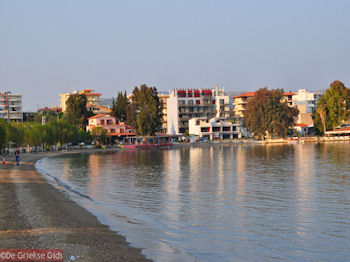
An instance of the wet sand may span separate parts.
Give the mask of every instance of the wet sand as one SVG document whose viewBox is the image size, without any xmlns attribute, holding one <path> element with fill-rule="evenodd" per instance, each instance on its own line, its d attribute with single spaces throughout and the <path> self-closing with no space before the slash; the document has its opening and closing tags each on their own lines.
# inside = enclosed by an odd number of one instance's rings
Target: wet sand
<svg viewBox="0 0 350 262">
<path fill-rule="evenodd" d="M 19 249 L 23 248 L 32 249 L 63 249 L 64 261 L 70 261 L 71 256 L 80 257 L 73 261 L 149 261 L 141 254 L 141 250 L 130 246 L 124 237 L 112 231 L 106 226 L 101 224 L 95 216 L 69 199 L 61 192 L 46 182 L 35 169 L 35 162 L 43 157 L 70 153 L 89 152 L 85 150 L 63 152 L 21 154 L 20 167 L 15 166 L 15 155 L 8 155 L 5 167 L 0 166 L 0 249 Z"/>
</svg>

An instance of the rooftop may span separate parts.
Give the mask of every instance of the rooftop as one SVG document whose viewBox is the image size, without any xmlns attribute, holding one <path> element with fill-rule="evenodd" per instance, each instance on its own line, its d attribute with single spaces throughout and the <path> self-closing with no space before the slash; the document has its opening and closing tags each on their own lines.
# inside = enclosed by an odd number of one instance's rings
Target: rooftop
<svg viewBox="0 0 350 262">
<path fill-rule="evenodd" d="M 252 97 L 254 96 L 256 92 L 246 92 L 248 93 L 244 93 L 236 96 L 231 97 L 234 98 L 248 97 Z M 296 93 L 286 92 L 285 91 L 282 95 L 284 96 L 297 95 Z"/>
<path fill-rule="evenodd" d="M 90 119 L 94 119 L 99 118 L 107 115 L 105 114 L 100 114 L 87 118 Z"/>
</svg>

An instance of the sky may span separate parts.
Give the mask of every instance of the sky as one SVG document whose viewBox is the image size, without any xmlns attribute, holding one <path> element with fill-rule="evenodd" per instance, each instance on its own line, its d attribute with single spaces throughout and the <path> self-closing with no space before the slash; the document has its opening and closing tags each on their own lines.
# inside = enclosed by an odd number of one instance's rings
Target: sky
<svg viewBox="0 0 350 262">
<path fill-rule="evenodd" d="M 134 87 L 143 84 L 154 86 L 163 91 L 168 91 L 174 88 L 214 88 L 216 84 L 228 91 L 253 91 L 261 87 L 278 88 L 295 91 L 302 87 L 311 91 L 327 89 L 332 81 L 339 80 L 350 88 L 350 0 L 325 1 L 321 0 L 249 0 L 243 1 L 227 0 L 168 0 L 132 0 L 128 1 L 106 0 L 36 0 L 0 0 L 0 90 L 23 94 L 23 111 L 34 111 L 41 107 L 59 105 L 59 94 L 84 89 L 94 89 L 105 98 L 116 97 L 118 90 L 131 92 Z"/>
</svg>

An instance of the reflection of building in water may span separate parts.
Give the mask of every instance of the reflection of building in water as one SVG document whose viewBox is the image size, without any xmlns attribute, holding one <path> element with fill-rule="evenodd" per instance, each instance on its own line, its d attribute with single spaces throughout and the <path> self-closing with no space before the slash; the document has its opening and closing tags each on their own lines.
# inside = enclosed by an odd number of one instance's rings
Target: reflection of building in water
<svg viewBox="0 0 350 262">
<path fill-rule="evenodd" d="M 305 233 L 305 227 L 299 227 L 300 224 L 311 223 L 313 222 L 309 220 L 313 218 L 312 213 L 312 209 L 315 208 L 312 203 L 315 203 L 316 192 L 313 191 L 316 187 L 314 181 L 316 174 L 315 146 L 314 144 L 313 144 L 308 144 L 304 145 L 294 145 L 294 165 L 295 169 L 294 173 L 296 190 L 295 194 L 296 200 L 295 198 L 296 221 L 298 233 L 301 232 Z"/>
<path fill-rule="evenodd" d="M 221 197 L 225 197 L 224 192 L 225 178 L 224 169 L 226 165 L 225 164 L 225 158 L 226 160 L 224 153 L 224 147 L 220 147 L 217 156 L 217 170 L 216 174 L 218 178 L 217 186 L 217 190 L 216 191 L 218 196 Z"/>
<path fill-rule="evenodd" d="M 235 163 L 236 167 L 236 186 L 237 188 L 235 192 L 236 192 L 236 198 L 235 200 L 239 202 L 244 201 L 244 197 L 246 194 L 246 175 L 247 177 L 246 170 L 246 158 L 247 150 L 245 147 L 241 146 L 237 146 L 236 155 L 236 159 Z"/>
<path fill-rule="evenodd" d="M 71 161 L 67 160 L 64 160 L 63 162 L 62 175 L 62 179 L 65 181 L 69 181 L 71 173 Z"/>
<path fill-rule="evenodd" d="M 166 217 L 169 219 L 179 220 L 181 206 L 180 193 L 180 185 L 181 169 L 180 165 L 181 159 L 181 150 L 169 150 L 168 153 L 168 159 L 167 165 L 164 169 L 164 179 L 163 188 L 164 194 L 162 194 L 164 200 L 161 201 L 161 203 L 172 203 L 172 206 L 163 206 L 161 211 L 164 215 Z"/>
<path fill-rule="evenodd" d="M 196 192 L 201 189 L 197 187 L 203 184 L 199 181 L 203 179 L 208 179 L 208 177 L 203 177 L 203 175 L 211 175 L 217 173 L 217 169 L 215 166 L 214 162 L 217 156 L 215 156 L 213 146 L 208 147 L 194 147 L 189 149 L 189 154 L 188 158 L 189 162 L 188 164 L 189 168 L 189 180 L 191 192 Z M 200 173 L 205 169 L 205 173 Z"/>
<path fill-rule="evenodd" d="M 91 154 L 89 155 L 88 164 L 88 171 L 89 169 L 88 176 L 89 176 L 88 191 L 90 196 L 94 197 L 98 189 L 100 181 L 100 167 L 103 166 L 100 161 L 104 161 L 104 160 L 106 156 L 102 155 L 95 154 Z"/>
</svg>

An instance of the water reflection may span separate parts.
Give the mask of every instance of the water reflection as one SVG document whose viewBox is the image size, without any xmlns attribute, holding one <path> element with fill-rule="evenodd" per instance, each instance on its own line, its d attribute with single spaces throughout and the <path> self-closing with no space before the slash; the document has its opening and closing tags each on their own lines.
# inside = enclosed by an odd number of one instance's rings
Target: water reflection
<svg viewBox="0 0 350 262">
<path fill-rule="evenodd" d="M 335 143 L 331 144 L 312 144 L 253 146 L 222 144 L 197 146 L 167 150 L 145 150 L 127 151 L 110 154 L 96 154 L 43 160 L 42 166 L 51 173 L 94 198 L 96 206 L 87 205 L 92 211 L 113 228 L 126 235 L 133 244 L 143 248 L 146 255 L 160 261 L 229 261 L 284 260 L 288 261 L 323 260 L 342 261 L 350 259 L 348 251 L 350 237 L 350 178 L 349 159 L 350 147 L 349 143 Z M 76 200 L 83 205 L 87 204 L 75 196 Z"/>
</svg>

